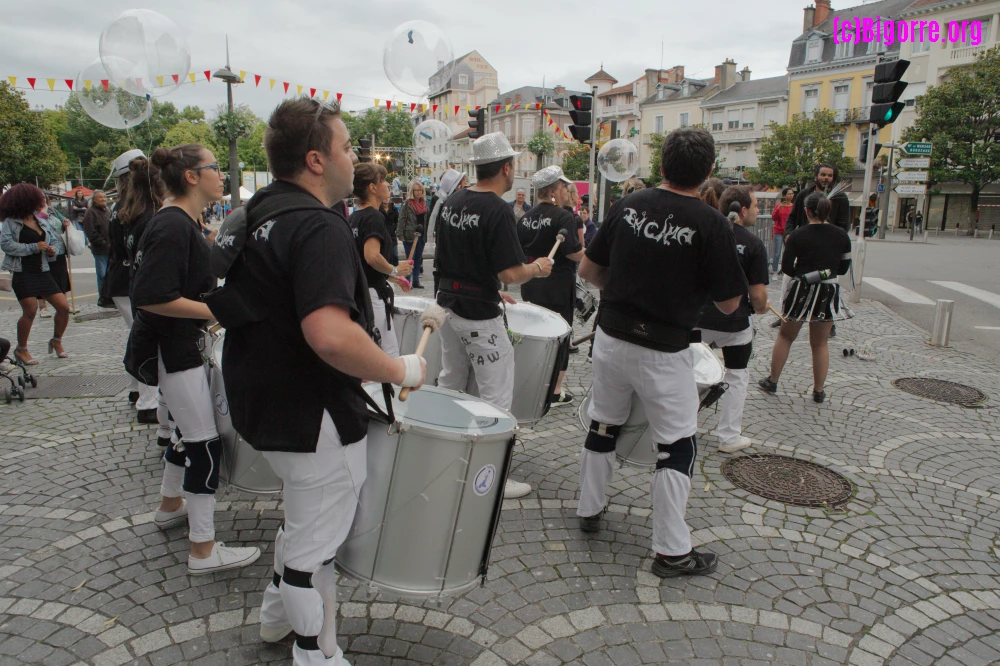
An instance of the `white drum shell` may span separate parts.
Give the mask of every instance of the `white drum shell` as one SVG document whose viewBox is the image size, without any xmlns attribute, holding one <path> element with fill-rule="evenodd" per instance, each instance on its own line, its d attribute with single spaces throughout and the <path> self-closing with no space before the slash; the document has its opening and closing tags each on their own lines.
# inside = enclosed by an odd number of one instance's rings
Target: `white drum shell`
<svg viewBox="0 0 1000 666">
<path fill-rule="evenodd" d="M 399 314 L 393 314 L 392 321 L 393 330 L 396 335 L 400 355 L 414 354 L 423 332 L 421 321 L 422 312 L 429 306 L 435 303 L 433 299 L 411 296 L 401 296 L 397 294 L 395 298 L 395 307 Z M 426 385 L 434 385 L 441 370 L 441 347 L 439 334 L 433 333 L 428 343 L 424 356 L 426 363 Z"/>
</svg>

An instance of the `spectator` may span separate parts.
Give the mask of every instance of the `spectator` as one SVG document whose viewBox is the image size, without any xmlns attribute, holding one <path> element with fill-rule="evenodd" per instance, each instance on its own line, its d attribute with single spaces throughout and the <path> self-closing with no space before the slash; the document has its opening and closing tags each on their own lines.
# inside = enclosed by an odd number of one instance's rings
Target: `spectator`
<svg viewBox="0 0 1000 666">
<path fill-rule="evenodd" d="M 46 211 L 45 193 L 34 185 L 23 183 L 14 186 L 0 197 L 0 218 L 3 222 L 0 232 L 0 247 L 5 255 L 0 269 L 13 272 L 12 289 L 23 311 L 17 325 L 17 347 L 14 352 L 17 359 L 28 366 L 37 364 L 28 351 L 28 339 L 37 310 L 37 299 L 43 298 L 55 307 L 54 335 L 48 344 L 49 353 L 56 353 L 59 358 L 69 358 L 63 349 L 61 338 L 68 324 L 69 308 L 65 297 L 51 274 L 49 263 L 57 254 L 54 237 L 47 225 L 38 219 L 38 214 Z"/>
<path fill-rule="evenodd" d="M 703 182 L 699 190 L 699 196 L 706 204 L 715 209 L 718 209 L 720 199 L 726 187 L 722 180 L 715 178 L 709 178 Z"/>
<path fill-rule="evenodd" d="M 57 285 L 64 294 L 72 290 L 66 257 L 67 251 L 62 235 L 70 225 L 70 221 L 61 215 L 51 204 L 51 199 L 47 197 L 47 206 L 46 211 L 38 214 L 39 219 L 45 223 L 52 235 L 53 246 L 56 250 L 56 255 L 49 263 L 50 272 Z M 52 316 L 44 299 L 38 299 L 39 313 L 40 318 L 48 318 Z"/>
<path fill-rule="evenodd" d="M 622 196 L 623 198 L 634 192 L 645 188 L 645 183 L 639 177 L 633 177 L 626 180 L 622 185 Z"/>
<path fill-rule="evenodd" d="M 78 230 L 83 230 L 82 221 L 88 207 L 88 203 L 85 198 L 83 190 L 76 190 L 74 198 L 70 205 L 69 218 L 76 226 Z"/>
<path fill-rule="evenodd" d="M 580 210 L 580 218 L 584 225 L 584 243 L 585 247 L 589 245 L 597 231 L 596 225 L 594 223 L 590 218 L 589 209 L 583 206 Z"/>
<path fill-rule="evenodd" d="M 915 217 L 915 229 L 917 233 L 922 233 L 923 221 L 923 216 L 922 211 L 917 210 Z"/>
<path fill-rule="evenodd" d="M 778 274 L 780 264 L 780 259 L 784 244 L 785 224 L 792 209 L 795 196 L 795 190 L 791 187 L 784 187 L 781 193 L 781 200 L 775 207 L 772 212 L 773 230 L 773 244 L 771 266 L 772 273 Z"/>
<path fill-rule="evenodd" d="M 98 293 L 102 292 L 104 279 L 107 273 L 110 248 L 109 223 L 110 219 L 110 212 L 107 206 L 107 196 L 102 190 L 96 190 L 92 198 L 91 204 L 83 218 L 83 229 L 89 241 L 91 250 L 94 260 L 97 279 L 97 289 Z"/>
<path fill-rule="evenodd" d="M 522 217 L 527 213 L 531 211 L 532 207 L 526 201 L 526 192 L 523 188 L 519 188 L 516 192 L 515 200 L 510 203 L 515 215 L 515 221 L 519 222 Z"/>
<path fill-rule="evenodd" d="M 832 166 L 825 164 L 818 164 L 814 170 L 814 182 L 799 192 L 794 201 L 793 208 L 786 221 L 786 234 L 809 223 L 804 206 L 804 202 L 809 195 L 817 191 L 827 193 L 832 207 L 829 222 L 847 231 L 850 227 L 850 203 L 847 196 L 838 185 L 839 177 L 839 171 Z"/>
<path fill-rule="evenodd" d="M 412 247 L 416 242 L 416 249 L 413 255 L 414 262 L 412 288 L 417 289 L 425 288 L 420 284 L 420 277 L 422 273 L 422 257 L 425 240 L 428 211 L 424 188 L 420 181 L 415 180 L 410 186 L 407 199 L 405 203 L 401 214 L 404 251 L 408 259 Z M 419 238 L 415 235 L 419 233 Z"/>
</svg>

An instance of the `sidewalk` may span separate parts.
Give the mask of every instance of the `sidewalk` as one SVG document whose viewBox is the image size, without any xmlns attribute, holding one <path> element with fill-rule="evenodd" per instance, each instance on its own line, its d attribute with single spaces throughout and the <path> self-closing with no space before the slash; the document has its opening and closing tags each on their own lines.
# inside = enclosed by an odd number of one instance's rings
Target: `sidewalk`
<svg viewBox="0 0 1000 666">
<path fill-rule="evenodd" d="M 827 403 L 812 403 L 809 348 L 804 336 L 794 346 L 777 396 L 764 395 L 754 384 L 766 374 L 775 332 L 766 316 L 758 333 L 744 431 L 755 443 L 746 453 L 777 454 L 814 462 L 849 478 L 857 492 L 842 509 L 801 508 L 758 497 L 736 487 L 721 472 L 727 457 L 716 450 L 714 410 L 701 414 L 700 450 L 687 519 L 698 543 L 721 556 L 718 571 L 710 577 L 662 580 L 650 574 L 649 473 L 626 467 L 616 472 L 607 529 L 589 538 L 576 528 L 577 460 L 584 437 L 575 406 L 553 410 L 534 430 L 522 430 L 512 474 L 534 485 L 532 496 L 505 503 L 487 584 L 457 599 L 411 604 L 342 578 L 339 636 L 353 666 L 411 664 L 585 666 L 677 663 L 690 665 L 989 664 L 1000 660 L 1000 373 L 967 353 L 927 346 L 926 334 L 879 304 L 865 301 L 832 341 Z M 186 575 L 186 530 L 159 531 L 151 522 L 162 473 L 153 428 L 137 425 L 124 392 L 113 397 L 33 400 L 0 408 L 0 664 L 225 664 L 290 663 L 291 642 L 262 645 L 257 632 L 262 591 L 271 578 L 272 541 L 283 516 L 278 499 L 221 490 L 216 521 L 220 541 L 259 545 L 266 552 L 254 567 L 203 578 Z M 39 375 L 119 375 L 126 331 L 120 317 L 70 325 L 64 344 L 72 359 L 42 358 L 51 320 L 37 320 L 32 345 Z M 895 378 L 926 376 L 967 384 L 990 394 L 985 408 L 967 409 L 921 398 L 892 387 Z M 585 346 L 572 358 L 567 387 L 581 397 L 591 381 Z M 873 348 L 879 358 L 872 362 L 842 356 L 843 347 Z M 0 333 L 12 333 L 16 312 L 0 312 Z M 275 390 L 295 390 L 277 366 Z"/>
</svg>

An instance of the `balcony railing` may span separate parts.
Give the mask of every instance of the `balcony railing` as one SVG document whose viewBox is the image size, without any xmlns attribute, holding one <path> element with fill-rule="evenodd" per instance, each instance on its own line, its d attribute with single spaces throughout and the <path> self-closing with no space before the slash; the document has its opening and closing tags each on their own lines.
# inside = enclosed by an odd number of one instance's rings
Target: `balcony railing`
<svg viewBox="0 0 1000 666">
<path fill-rule="evenodd" d="M 970 47 L 956 48 L 951 51 L 949 55 L 949 61 L 972 60 L 980 53 L 986 51 L 989 47 L 986 45 L 979 45 Z"/>
</svg>

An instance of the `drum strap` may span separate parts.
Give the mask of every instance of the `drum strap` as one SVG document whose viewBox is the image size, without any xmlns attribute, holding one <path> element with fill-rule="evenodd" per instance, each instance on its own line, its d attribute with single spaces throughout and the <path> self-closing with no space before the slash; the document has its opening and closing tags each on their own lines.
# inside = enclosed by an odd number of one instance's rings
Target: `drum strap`
<svg viewBox="0 0 1000 666">
<path fill-rule="evenodd" d="M 614 311 L 607 307 L 602 307 L 599 312 L 597 323 L 602 327 L 628 336 L 632 340 L 639 344 L 643 341 L 658 345 L 665 345 L 682 349 L 687 348 L 692 343 L 700 342 L 701 334 L 699 330 L 689 330 L 663 323 L 646 321 L 641 320 L 633 316 Z"/>
<path fill-rule="evenodd" d="M 293 587 L 306 588 L 312 588 L 312 573 L 293 569 L 285 565 L 283 576 L 277 577 L 276 573 L 277 580 Z"/>
</svg>

